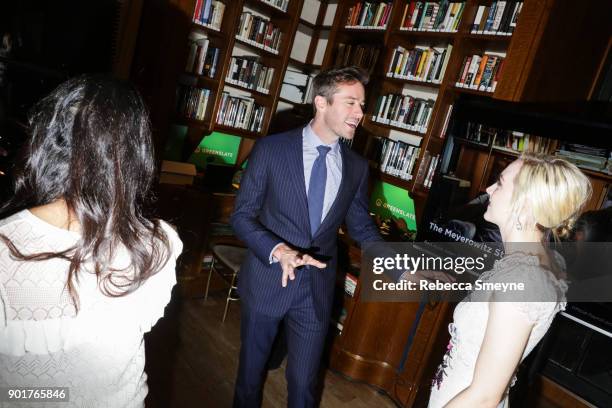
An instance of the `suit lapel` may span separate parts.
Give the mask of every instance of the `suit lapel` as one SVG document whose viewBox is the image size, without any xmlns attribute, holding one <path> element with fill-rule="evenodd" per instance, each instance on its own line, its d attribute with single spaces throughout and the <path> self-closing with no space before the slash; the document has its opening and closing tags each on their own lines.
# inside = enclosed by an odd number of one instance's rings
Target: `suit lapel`
<svg viewBox="0 0 612 408">
<path fill-rule="evenodd" d="M 303 147 L 302 129 L 300 128 L 295 135 L 289 138 L 288 154 L 287 159 L 287 169 L 291 177 L 290 179 L 295 181 L 296 197 L 297 206 L 296 210 L 298 219 L 304 220 L 303 224 L 310 234 L 310 228 L 308 208 L 308 204 L 305 185 L 304 170 Z"/>
</svg>

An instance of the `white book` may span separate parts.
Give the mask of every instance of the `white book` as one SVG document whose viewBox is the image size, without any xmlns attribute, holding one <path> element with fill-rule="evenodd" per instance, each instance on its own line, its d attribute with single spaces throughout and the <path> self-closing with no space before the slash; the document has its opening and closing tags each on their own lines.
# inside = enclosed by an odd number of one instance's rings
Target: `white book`
<svg viewBox="0 0 612 408">
<path fill-rule="evenodd" d="M 414 154 L 414 146 L 409 145 L 407 152 L 406 157 L 398 174 L 399 177 L 403 179 L 407 179 L 406 175 Z"/>
<path fill-rule="evenodd" d="M 472 58 L 469 69 L 468 70 L 469 81 L 468 82 L 466 77 L 466 80 L 465 87 L 472 88 L 473 86 L 474 80 L 482 57 L 478 55 L 474 55 Z"/>
<path fill-rule="evenodd" d="M 198 40 L 197 43 L 199 48 L 198 61 L 196 61 L 197 66 L 196 67 L 195 73 L 199 75 L 203 74 L 204 65 L 209 44 L 209 39 L 207 38 L 203 38 L 205 39 Z"/>
<path fill-rule="evenodd" d="M 450 61 L 450 56 L 453 48 L 453 44 L 449 44 L 446 49 L 447 52 L 446 52 L 442 66 L 439 76 L 435 79 L 439 82 L 442 82 L 449 59 Z"/>
<path fill-rule="evenodd" d="M 306 86 L 308 82 L 309 76 L 301 72 L 289 69 L 285 70 L 285 76 L 283 80 L 284 83 L 292 84 L 298 86 Z"/>
<path fill-rule="evenodd" d="M 522 2 L 519 2 L 515 4 L 515 5 L 509 25 L 509 27 L 514 28 L 516 28 L 518 17 L 522 8 L 523 4 Z"/>
<path fill-rule="evenodd" d="M 280 97 L 295 103 L 301 103 L 304 97 L 302 90 L 296 86 L 291 84 L 283 83 L 281 87 Z"/>
<path fill-rule="evenodd" d="M 387 99 L 385 109 L 382 116 L 381 117 L 381 122 L 383 123 L 387 123 L 389 122 L 388 117 L 390 107 L 393 99 L 391 94 L 390 93 L 387 97 Z"/>
<path fill-rule="evenodd" d="M 381 151 L 379 159 L 379 168 L 382 168 L 382 165 L 388 152 L 389 146 L 390 146 L 388 142 L 389 139 L 385 139 L 381 141 L 382 145 Z M 382 139 L 378 137 L 377 137 L 377 139 Z"/>
<path fill-rule="evenodd" d="M 384 172 L 386 171 L 387 165 L 394 149 L 396 144 L 394 140 L 386 139 L 385 144 L 386 144 L 385 155 L 380 165 L 380 169 L 383 173 Z"/>
<path fill-rule="evenodd" d="M 504 0 L 499 0 L 497 3 L 497 7 L 496 7 L 494 20 L 493 24 L 491 28 L 491 31 L 496 32 L 498 31 L 506 4 L 507 2 Z"/>
<path fill-rule="evenodd" d="M 483 17 L 483 14 L 487 6 L 481 5 L 478 8 L 471 30 L 472 33 L 476 33 Z"/>
<path fill-rule="evenodd" d="M 432 48 L 429 48 L 428 52 L 427 59 L 421 73 L 422 80 L 426 80 L 434 58 L 434 55 L 439 54 L 437 51 Z"/>
<path fill-rule="evenodd" d="M 417 160 L 421 149 L 419 148 L 415 148 L 415 150 L 411 159 L 411 160 L 407 173 L 407 179 L 412 179 L 412 175 L 416 161 Z"/>
<path fill-rule="evenodd" d="M 383 95 L 385 96 L 382 96 L 381 104 L 380 105 L 379 110 L 374 118 L 375 121 L 381 121 L 383 117 L 384 107 L 385 109 L 386 103 L 387 95 Z"/>
</svg>

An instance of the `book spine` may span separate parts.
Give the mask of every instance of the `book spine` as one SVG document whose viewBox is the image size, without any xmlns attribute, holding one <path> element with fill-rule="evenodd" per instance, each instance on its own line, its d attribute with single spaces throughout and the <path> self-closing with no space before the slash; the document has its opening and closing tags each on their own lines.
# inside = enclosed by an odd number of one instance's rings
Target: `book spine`
<svg viewBox="0 0 612 408">
<path fill-rule="evenodd" d="M 471 28 L 471 32 L 473 32 L 473 33 L 478 31 L 478 28 L 483 17 L 484 9 L 485 11 L 485 6 L 481 4 L 478 8 L 474 21 Z"/>
<path fill-rule="evenodd" d="M 495 34 L 499 29 L 499 28 L 501 21 L 506 5 L 507 2 L 504 0 L 498 0 L 495 15 L 493 23 L 491 27 L 491 32 L 492 30 Z"/>
</svg>

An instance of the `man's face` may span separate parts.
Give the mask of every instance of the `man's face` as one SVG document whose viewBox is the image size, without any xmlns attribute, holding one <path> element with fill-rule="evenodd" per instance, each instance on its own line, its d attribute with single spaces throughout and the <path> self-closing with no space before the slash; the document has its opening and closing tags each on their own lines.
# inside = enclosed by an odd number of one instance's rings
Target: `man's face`
<svg viewBox="0 0 612 408">
<path fill-rule="evenodd" d="M 318 96 L 315 98 L 319 98 L 317 105 L 317 115 L 321 114 L 322 123 L 325 132 L 335 139 L 341 138 L 350 139 L 354 138 L 355 131 L 364 115 L 365 93 L 363 85 L 358 81 L 353 83 L 345 83 L 337 85 L 337 92 L 333 95 L 333 99 L 331 105 L 324 97 Z"/>
</svg>

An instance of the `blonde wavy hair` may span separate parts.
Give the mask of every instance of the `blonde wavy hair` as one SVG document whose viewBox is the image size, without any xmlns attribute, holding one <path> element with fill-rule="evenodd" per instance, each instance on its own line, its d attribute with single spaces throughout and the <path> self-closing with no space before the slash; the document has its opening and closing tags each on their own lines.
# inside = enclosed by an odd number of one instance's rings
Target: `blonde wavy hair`
<svg viewBox="0 0 612 408">
<path fill-rule="evenodd" d="M 522 165 L 515 179 L 512 200 L 517 206 L 521 203 L 528 202 L 537 227 L 544 233 L 544 240 L 550 239 L 550 233 L 556 241 L 567 238 L 570 234 L 576 220 L 581 213 L 592 192 L 592 186 L 586 175 L 575 165 L 560 158 L 544 154 L 524 153 L 520 158 Z"/>
</svg>

